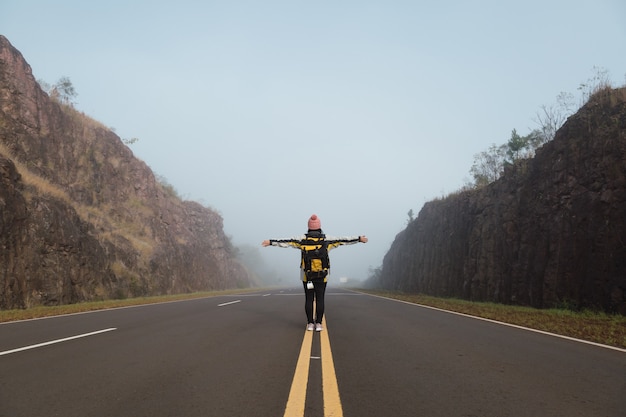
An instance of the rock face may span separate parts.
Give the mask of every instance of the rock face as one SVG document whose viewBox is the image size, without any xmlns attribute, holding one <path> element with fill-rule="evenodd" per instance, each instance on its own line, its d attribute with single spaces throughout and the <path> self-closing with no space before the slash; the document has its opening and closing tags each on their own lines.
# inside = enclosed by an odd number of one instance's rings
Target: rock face
<svg viewBox="0 0 626 417">
<path fill-rule="evenodd" d="M 245 268 L 235 260 L 232 247 L 223 230 L 223 220 L 217 213 L 194 202 L 182 201 L 169 189 L 159 183 L 147 165 L 135 157 L 130 149 L 111 130 L 72 108 L 48 97 L 34 79 L 30 66 L 6 38 L 0 36 L 0 309 L 22 308 L 40 304 L 63 304 L 88 300 L 174 293 L 249 286 L 250 278 Z"/>
<path fill-rule="evenodd" d="M 506 171 L 502 178 L 481 189 L 465 191 L 441 200 L 427 203 L 413 222 L 397 236 L 385 258 L 376 286 L 389 289 L 474 300 L 534 306 L 540 308 L 554 307 L 591 308 L 626 314 L 626 88 L 616 90 L 606 89 L 596 93 L 578 113 L 570 117 L 553 140 L 540 148 L 533 159 L 521 161 Z"/>
</svg>

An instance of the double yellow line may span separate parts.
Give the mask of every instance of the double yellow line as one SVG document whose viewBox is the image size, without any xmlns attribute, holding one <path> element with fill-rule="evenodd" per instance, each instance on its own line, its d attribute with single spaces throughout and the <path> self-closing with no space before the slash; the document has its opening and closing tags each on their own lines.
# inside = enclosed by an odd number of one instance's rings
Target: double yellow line
<svg viewBox="0 0 626 417">
<path fill-rule="evenodd" d="M 300 352 L 285 411 L 284 417 L 304 417 L 306 396 L 313 336 L 314 331 L 305 331 L 304 337 Z M 323 397 L 325 417 L 343 417 L 343 413 L 334 366 L 326 322 L 325 317 L 322 324 L 325 330 L 320 333 Z"/>
</svg>

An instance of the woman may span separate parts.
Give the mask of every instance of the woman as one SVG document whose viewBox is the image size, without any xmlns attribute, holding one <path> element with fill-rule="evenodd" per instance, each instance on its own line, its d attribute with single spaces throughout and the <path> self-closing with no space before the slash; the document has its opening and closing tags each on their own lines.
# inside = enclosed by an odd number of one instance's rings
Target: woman
<svg viewBox="0 0 626 417">
<path fill-rule="evenodd" d="M 325 236 L 322 231 L 320 220 L 314 213 L 308 221 L 308 232 L 304 235 L 295 238 L 266 240 L 261 243 L 263 247 L 272 246 L 296 248 L 302 250 L 301 263 L 301 277 L 305 294 L 305 310 L 307 318 L 307 331 L 322 331 L 322 320 L 324 312 L 324 298 L 330 264 L 327 257 L 327 252 L 341 245 L 350 245 L 360 242 L 365 243 L 369 240 L 365 236 L 334 238 Z M 312 279 L 311 262 L 307 249 L 315 246 L 320 249 L 317 256 L 322 261 L 317 263 L 321 271 L 314 273 L 320 278 Z M 313 302 L 315 298 L 315 321 L 313 315 Z"/>
</svg>

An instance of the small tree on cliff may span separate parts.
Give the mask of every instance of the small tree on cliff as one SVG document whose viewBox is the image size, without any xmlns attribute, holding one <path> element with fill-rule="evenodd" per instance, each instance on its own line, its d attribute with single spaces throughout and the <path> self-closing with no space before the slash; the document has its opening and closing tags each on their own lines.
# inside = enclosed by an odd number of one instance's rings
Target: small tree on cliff
<svg viewBox="0 0 626 417">
<path fill-rule="evenodd" d="M 520 159 L 528 145 L 526 138 L 521 136 L 517 133 L 516 129 L 512 129 L 511 137 L 507 143 L 507 147 L 506 152 L 510 163 L 514 163 L 516 160 Z"/>
<path fill-rule="evenodd" d="M 42 80 L 37 80 L 42 89 L 48 93 L 50 97 L 64 104 L 68 105 L 73 106 L 74 102 L 73 99 L 78 95 L 71 81 L 68 77 L 64 76 L 59 79 L 54 85 L 51 85 L 46 82 Z"/>
<path fill-rule="evenodd" d="M 69 78 L 64 76 L 59 79 L 53 88 L 58 93 L 60 101 L 65 104 L 70 105 L 74 104 L 73 100 L 77 95 L 73 85 Z"/>
<path fill-rule="evenodd" d="M 530 158 L 534 156 L 536 149 L 544 143 L 545 143 L 542 133 L 538 130 L 534 130 L 525 136 L 520 136 L 514 128 L 509 139 L 506 145 L 506 153 L 509 159 L 506 161 L 512 164 L 521 159 Z"/>
<path fill-rule="evenodd" d="M 503 173 L 506 166 L 511 165 L 522 159 L 533 157 L 536 149 L 544 143 L 543 137 L 540 131 L 535 130 L 525 136 L 520 136 L 515 129 L 513 129 L 509 140 L 506 144 L 498 146 L 493 143 L 489 149 L 474 156 L 474 163 L 471 168 L 470 172 L 474 180 L 474 187 L 480 187 L 486 185 L 498 179 Z"/>
<path fill-rule="evenodd" d="M 557 104 L 548 106 L 545 105 L 541 107 L 541 111 L 536 114 L 536 118 L 534 120 L 539 126 L 539 130 L 541 141 L 537 146 L 538 147 L 554 139 L 556 132 L 564 123 L 568 116 L 572 114 L 575 106 L 574 103 L 574 96 L 570 93 L 561 92 L 557 97 Z"/>
<path fill-rule="evenodd" d="M 414 213 L 412 209 L 410 209 L 407 214 L 408 216 L 407 225 L 414 221 Z"/>
<path fill-rule="evenodd" d="M 474 156 L 474 163 L 471 168 L 470 172 L 474 180 L 474 187 L 482 187 L 498 179 L 503 174 L 507 151 L 506 145 L 497 146 L 496 144 L 492 144 L 487 151 L 484 151 Z"/>
</svg>

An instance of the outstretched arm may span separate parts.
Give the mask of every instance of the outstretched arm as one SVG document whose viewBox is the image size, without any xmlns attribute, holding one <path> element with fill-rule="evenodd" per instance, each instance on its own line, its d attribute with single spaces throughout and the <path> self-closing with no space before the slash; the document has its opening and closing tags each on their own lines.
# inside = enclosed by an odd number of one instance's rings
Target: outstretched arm
<svg viewBox="0 0 626 417">
<path fill-rule="evenodd" d="M 265 240 L 261 243 L 263 247 L 272 246 L 276 246 L 285 248 L 290 247 L 297 248 L 297 249 L 301 248 L 301 241 L 306 237 L 301 235 L 301 237 L 285 239 L 273 239 Z"/>
<path fill-rule="evenodd" d="M 328 249 L 330 250 L 342 245 L 350 245 L 358 243 L 367 243 L 369 239 L 365 236 L 354 236 L 352 237 L 342 237 L 338 238 L 332 237 L 326 237 L 326 241 L 328 244 Z"/>
<path fill-rule="evenodd" d="M 299 238 L 283 239 L 276 239 L 264 240 L 261 245 L 264 247 L 271 246 L 301 248 L 301 242 L 305 237 L 303 236 Z M 331 249 L 342 245 L 359 243 L 368 243 L 368 238 L 363 235 L 357 237 L 339 238 L 335 238 L 327 239 L 329 245 L 329 249 Z"/>
</svg>

